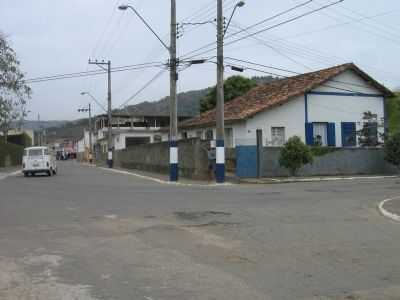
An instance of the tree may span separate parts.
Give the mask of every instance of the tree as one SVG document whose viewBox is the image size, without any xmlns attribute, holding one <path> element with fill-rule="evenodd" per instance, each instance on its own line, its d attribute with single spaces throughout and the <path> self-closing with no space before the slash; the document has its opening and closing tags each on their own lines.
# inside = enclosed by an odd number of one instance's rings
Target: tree
<svg viewBox="0 0 400 300">
<path fill-rule="evenodd" d="M 400 132 L 389 137 L 385 144 L 384 150 L 385 152 L 385 160 L 390 163 L 394 165 L 400 170 Z"/>
<path fill-rule="evenodd" d="M 313 162 L 313 156 L 310 147 L 304 144 L 298 136 L 294 136 L 289 139 L 284 146 L 281 151 L 279 161 L 280 165 L 290 170 L 292 176 L 296 176 L 299 169 L 304 165 Z"/>
<path fill-rule="evenodd" d="M 378 120 L 377 115 L 369 111 L 368 111 L 364 113 L 363 120 L 363 127 L 357 132 L 359 144 L 363 147 L 375 147 L 379 145 L 380 143 L 378 138 L 379 134 L 378 131 L 378 127 L 381 126 L 378 122 Z"/>
<path fill-rule="evenodd" d="M 242 76 L 233 76 L 224 81 L 224 101 L 228 102 L 232 100 L 237 97 L 241 96 L 257 85 L 256 81 L 252 79 L 246 78 Z M 200 111 L 203 112 L 213 109 L 216 105 L 217 91 L 216 86 L 211 89 L 211 90 L 205 97 L 201 99 L 200 106 Z"/>
<path fill-rule="evenodd" d="M 5 142 L 7 142 L 7 135 L 10 128 L 14 122 L 21 119 L 26 116 L 26 100 L 30 98 L 31 90 L 29 86 L 24 83 L 24 75 L 20 69 L 20 63 L 17 58 L 15 51 L 10 46 L 5 36 L 0 33 L 0 129 L 3 133 Z"/>
</svg>

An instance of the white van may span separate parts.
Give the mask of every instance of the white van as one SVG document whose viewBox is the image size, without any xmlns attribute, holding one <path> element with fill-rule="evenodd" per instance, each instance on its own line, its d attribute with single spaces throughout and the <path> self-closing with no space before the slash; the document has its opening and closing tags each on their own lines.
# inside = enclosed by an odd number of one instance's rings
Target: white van
<svg viewBox="0 0 400 300">
<path fill-rule="evenodd" d="M 32 175 L 33 176 L 38 173 L 44 173 L 50 176 L 57 174 L 57 168 L 56 161 L 54 156 L 47 147 L 30 147 L 25 149 L 24 148 L 23 165 L 23 173 L 25 177 Z"/>
</svg>

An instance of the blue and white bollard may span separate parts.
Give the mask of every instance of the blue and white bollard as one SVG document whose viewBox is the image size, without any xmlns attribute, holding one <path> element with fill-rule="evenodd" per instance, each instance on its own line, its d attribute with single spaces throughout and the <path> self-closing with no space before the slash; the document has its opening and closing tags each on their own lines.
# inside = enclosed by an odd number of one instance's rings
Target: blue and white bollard
<svg viewBox="0 0 400 300">
<path fill-rule="evenodd" d="M 224 140 L 217 140 L 216 143 L 216 182 L 219 183 L 224 183 L 225 181 L 225 153 Z"/>
<path fill-rule="evenodd" d="M 170 181 L 173 182 L 177 182 L 178 180 L 179 175 L 178 162 L 178 148 L 177 141 L 170 141 Z"/>
</svg>

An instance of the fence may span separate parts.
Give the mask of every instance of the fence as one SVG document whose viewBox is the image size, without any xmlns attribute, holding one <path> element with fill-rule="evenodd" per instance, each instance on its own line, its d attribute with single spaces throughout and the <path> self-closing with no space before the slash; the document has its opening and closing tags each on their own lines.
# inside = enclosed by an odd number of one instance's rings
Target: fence
<svg viewBox="0 0 400 300">
<path fill-rule="evenodd" d="M 161 143 L 156 143 L 132 146 L 124 150 L 116 151 L 114 157 L 114 166 L 129 169 L 133 169 L 168 174 L 169 170 L 169 142 L 163 142 Z M 179 168 L 180 176 L 200 180 L 208 178 L 208 171 L 207 142 L 196 139 L 186 139 L 178 142 L 179 152 Z M 100 157 L 99 163 L 104 163 L 105 157 Z"/>
<path fill-rule="evenodd" d="M 397 168 L 391 165 L 384 160 L 384 150 L 380 148 L 338 148 L 322 156 L 315 156 L 313 164 L 307 164 L 300 169 L 298 175 L 301 176 L 329 176 L 352 175 L 376 175 L 374 174 L 389 175 L 398 174 Z M 279 159 L 281 148 L 277 147 L 263 147 L 260 163 L 261 177 L 281 177 L 290 175 L 288 170 L 280 166 Z M 238 177 L 256 177 L 256 173 L 255 169 L 251 170 L 249 175 L 248 169 L 242 170 L 243 166 L 240 162 L 243 158 L 243 154 L 237 149 L 236 154 L 237 166 L 236 173 Z"/>
</svg>

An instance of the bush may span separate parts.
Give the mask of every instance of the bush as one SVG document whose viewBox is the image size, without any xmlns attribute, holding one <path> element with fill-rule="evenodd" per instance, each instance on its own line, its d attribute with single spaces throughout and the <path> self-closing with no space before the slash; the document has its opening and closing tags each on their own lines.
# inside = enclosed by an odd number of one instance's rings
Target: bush
<svg viewBox="0 0 400 300">
<path fill-rule="evenodd" d="M 0 167 L 4 167 L 15 166 L 19 165 L 22 163 L 22 159 L 24 147 L 22 146 L 17 145 L 9 143 L 6 144 L 2 141 L 0 141 Z"/>
<path fill-rule="evenodd" d="M 326 155 L 335 151 L 337 151 L 337 148 L 329 147 L 318 146 L 314 146 L 310 148 L 313 156 L 322 156 Z"/>
<path fill-rule="evenodd" d="M 394 165 L 398 168 L 400 169 L 400 132 L 399 132 L 388 138 L 388 139 L 385 144 L 384 151 L 385 149 L 385 160 L 390 163 Z"/>
<path fill-rule="evenodd" d="M 7 138 L 7 142 L 10 143 L 23 146 L 26 147 L 31 147 L 32 145 L 32 138 L 25 133 L 21 133 L 23 134 L 13 135 L 9 135 Z"/>
<path fill-rule="evenodd" d="M 298 136 L 294 136 L 288 140 L 281 151 L 279 161 L 280 165 L 290 170 L 292 176 L 296 176 L 299 169 L 304 165 L 313 162 L 313 156 L 310 147 L 304 144 Z"/>
</svg>

